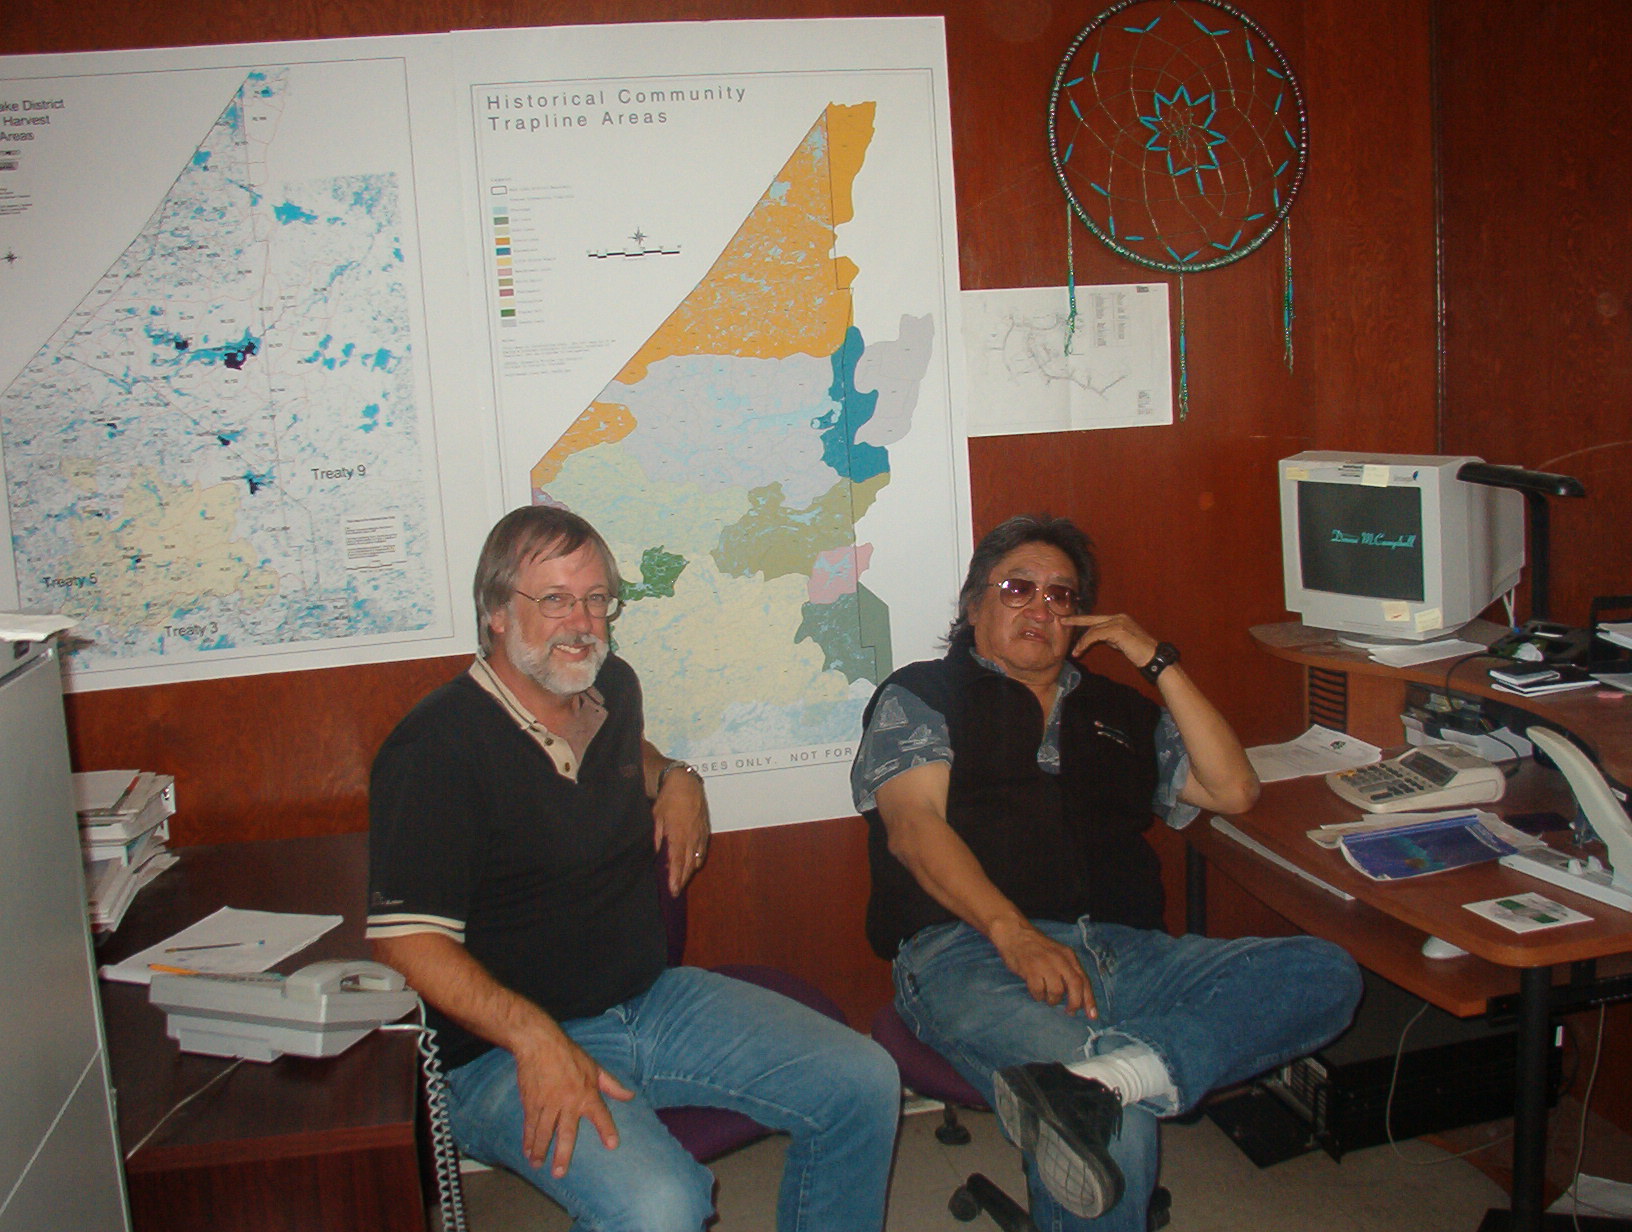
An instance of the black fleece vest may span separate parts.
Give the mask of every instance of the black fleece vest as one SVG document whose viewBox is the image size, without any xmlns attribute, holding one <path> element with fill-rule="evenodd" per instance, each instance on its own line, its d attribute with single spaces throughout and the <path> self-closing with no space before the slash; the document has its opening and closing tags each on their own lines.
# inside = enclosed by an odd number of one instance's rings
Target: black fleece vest
<svg viewBox="0 0 1632 1232">
<path fill-rule="evenodd" d="M 953 755 L 946 820 L 971 849 L 989 878 L 1028 918 L 1069 921 L 1083 917 L 1141 927 L 1162 928 L 1163 893 L 1157 856 L 1143 835 L 1153 821 L 1151 803 L 1156 783 L 1154 736 L 1161 709 L 1137 691 L 1088 672 L 1063 702 L 1060 774 L 1046 773 L 1036 763 L 1047 717 L 1026 685 L 981 666 L 971 655 L 972 638 L 956 638 L 945 658 L 908 665 L 887 679 L 916 695 L 947 719 Z M 867 917 L 868 941 L 880 956 L 891 960 L 902 942 L 923 928 L 955 918 L 928 895 L 888 850 L 886 831 L 877 809 L 867 811 L 871 889 Z M 863 717 L 870 723 L 877 692 Z"/>
</svg>

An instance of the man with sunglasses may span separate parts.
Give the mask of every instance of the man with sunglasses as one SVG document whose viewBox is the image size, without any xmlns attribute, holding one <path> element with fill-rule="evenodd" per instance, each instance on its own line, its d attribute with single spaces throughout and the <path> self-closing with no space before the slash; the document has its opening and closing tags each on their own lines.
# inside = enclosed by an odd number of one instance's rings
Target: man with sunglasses
<svg viewBox="0 0 1632 1232">
<path fill-rule="evenodd" d="M 1033 1221 L 1045 1231 L 1145 1232 L 1158 1163 L 1157 1118 L 1187 1111 L 1215 1087 L 1241 1081 L 1321 1046 L 1346 1026 L 1359 996 L 1359 972 L 1344 950 L 1310 937 L 1219 941 L 1165 934 L 1159 862 L 1144 833 L 1157 813 L 1179 827 L 1199 814 L 1245 812 L 1257 799 L 1258 781 L 1233 730 L 1179 665 L 1178 649 L 1153 637 L 1126 615 L 1092 615 L 1098 574 L 1088 537 L 1067 519 L 1021 516 L 1002 523 L 975 547 L 944 657 L 907 666 L 886 679 L 868 706 L 851 781 L 857 807 L 867 818 L 872 885 L 866 929 L 875 951 L 893 963 L 898 1009 L 908 1025 L 984 1093 L 1025 1158 Z M 1162 704 L 1071 662 L 1100 644 L 1128 659 L 1159 694 Z"/>
<path fill-rule="evenodd" d="M 568 1209 L 577 1227 L 638 1232 L 697 1232 L 712 1215 L 713 1177 L 671 1137 L 655 1110 L 680 1105 L 723 1106 L 790 1134 L 776 1221 L 780 1232 L 876 1232 L 880 1227 L 899 1104 L 898 1075 L 884 1050 L 841 1024 L 768 990 L 696 968 L 669 968 L 656 858 L 666 843 L 668 888 L 677 895 L 708 854 L 708 811 L 700 775 L 661 754 L 645 739 L 640 685 L 630 665 L 609 650 L 609 625 L 621 609 L 619 570 L 606 543 L 585 520 L 563 509 L 527 506 L 509 514 L 489 533 L 473 585 L 481 651 L 469 670 L 424 698 L 388 738 L 375 760 L 371 784 L 369 937 L 379 958 L 400 970 L 428 1004 L 448 1081 L 451 1129 L 462 1152 L 516 1172 Z"/>
</svg>

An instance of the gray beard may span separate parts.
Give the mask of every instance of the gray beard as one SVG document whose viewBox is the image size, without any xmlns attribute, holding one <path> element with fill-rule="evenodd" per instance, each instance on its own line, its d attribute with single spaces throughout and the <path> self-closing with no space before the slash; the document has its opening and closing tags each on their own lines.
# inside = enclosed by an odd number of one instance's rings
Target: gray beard
<svg viewBox="0 0 1632 1232">
<path fill-rule="evenodd" d="M 528 644 L 518 637 L 505 639 L 505 655 L 516 670 L 553 695 L 565 697 L 583 693 L 592 686 L 608 654 L 608 643 L 592 634 L 559 634 L 548 639 L 541 645 Z M 595 649 L 589 658 L 574 664 L 558 664 L 551 661 L 550 651 L 560 645 L 592 645 Z"/>
</svg>

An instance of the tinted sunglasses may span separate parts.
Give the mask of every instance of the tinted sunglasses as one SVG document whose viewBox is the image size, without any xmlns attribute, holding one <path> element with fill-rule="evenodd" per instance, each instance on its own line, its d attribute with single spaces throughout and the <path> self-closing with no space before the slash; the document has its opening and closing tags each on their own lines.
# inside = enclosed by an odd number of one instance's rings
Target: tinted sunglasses
<svg viewBox="0 0 1632 1232">
<path fill-rule="evenodd" d="M 998 589 L 1000 601 L 1006 606 L 1018 609 L 1027 606 L 1039 589 L 1039 583 L 1029 579 L 1015 577 L 988 584 Z M 1059 616 L 1074 615 L 1077 611 L 1077 593 L 1073 588 L 1060 584 L 1048 584 L 1041 586 L 1043 600 L 1049 611 Z"/>
</svg>

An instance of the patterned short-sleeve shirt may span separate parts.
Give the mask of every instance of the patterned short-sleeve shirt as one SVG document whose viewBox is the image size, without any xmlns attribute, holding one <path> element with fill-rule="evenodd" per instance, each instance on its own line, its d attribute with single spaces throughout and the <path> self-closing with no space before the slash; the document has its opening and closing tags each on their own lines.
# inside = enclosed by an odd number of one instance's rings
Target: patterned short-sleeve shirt
<svg viewBox="0 0 1632 1232">
<path fill-rule="evenodd" d="M 948 724 L 944 716 L 906 688 L 891 683 L 881 692 L 863 736 L 851 772 L 852 795 L 858 812 L 875 808 L 877 789 L 894 776 L 924 764 L 953 761 Z M 1178 799 L 1191 766 L 1183 738 L 1170 713 L 1163 709 L 1155 735 L 1158 777 L 1151 808 L 1172 828 L 1184 828 L 1201 812 L 1198 807 Z M 1081 682 L 1082 672 L 1069 660 L 1062 665 L 1058 691 L 1037 752 L 1038 767 L 1049 774 L 1060 774 L 1059 741 L 1061 702 Z M 1006 675 L 999 664 L 974 653 L 975 660 L 989 670 Z"/>
</svg>

